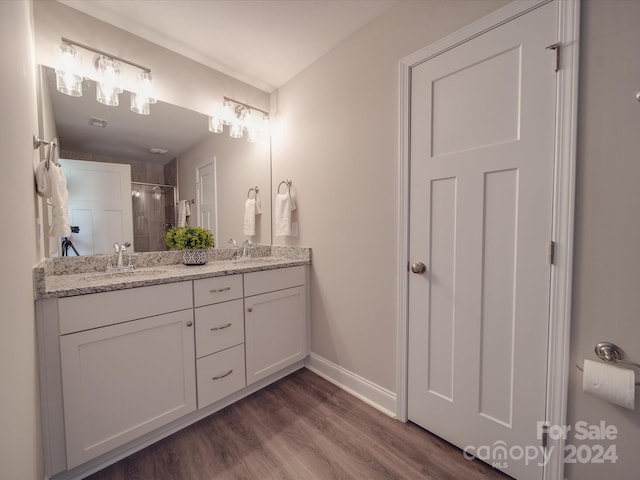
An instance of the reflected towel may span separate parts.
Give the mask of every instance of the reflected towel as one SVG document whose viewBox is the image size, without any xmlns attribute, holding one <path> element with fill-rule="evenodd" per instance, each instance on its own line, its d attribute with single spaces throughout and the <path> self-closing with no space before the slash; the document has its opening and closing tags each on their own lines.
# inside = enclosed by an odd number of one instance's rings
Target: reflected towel
<svg viewBox="0 0 640 480">
<path fill-rule="evenodd" d="M 255 213 L 256 215 L 260 215 L 262 212 L 261 198 L 259 194 L 257 193 L 256 192 L 255 199 Z"/>
<path fill-rule="evenodd" d="M 188 200 L 180 200 L 178 206 L 178 227 L 185 227 L 187 222 L 186 221 L 187 217 L 190 216 L 190 208 Z"/>
<path fill-rule="evenodd" d="M 297 208 L 296 203 L 290 192 L 281 194 L 277 194 L 275 202 L 275 236 L 289 236 L 292 234 L 291 225 L 291 212 Z"/>
<path fill-rule="evenodd" d="M 61 167 L 51 161 L 48 172 L 51 191 L 52 219 L 49 234 L 50 237 L 67 237 L 71 235 L 71 231 L 69 223 L 67 202 L 68 198 L 67 181 Z"/>
<path fill-rule="evenodd" d="M 256 200 L 254 199 L 248 198 L 245 203 L 244 220 L 243 234 L 250 236 L 255 235 L 256 211 Z"/>
</svg>

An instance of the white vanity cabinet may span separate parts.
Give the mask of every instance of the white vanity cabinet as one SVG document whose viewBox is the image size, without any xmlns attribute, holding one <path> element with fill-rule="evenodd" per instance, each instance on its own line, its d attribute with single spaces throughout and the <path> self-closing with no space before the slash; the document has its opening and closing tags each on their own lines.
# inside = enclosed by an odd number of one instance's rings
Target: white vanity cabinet
<svg viewBox="0 0 640 480">
<path fill-rule="evenodd" d="M 246 386 L 245 373 L 244 327 L 243 308 L 243 291 L 242 274 L 199 280 L 194 281 L 195 316 L 196 322 L 196 359 L 198 402 L 198 408 L 201 409 L 241 389 Z"/>
<path fill-rule="evenodd" d="M 43 298 L 36 302 L 45 468 L 46 476 L 61 480 L 78 479 L 221 409 L 301 367 L 309 351 L 309 317 L 307 301 L 308 266 L 301 265 L 103 292 L 57 298 Z"/>
<path fill-rule="evenodd" d="M 39 326 L 46 332 L 41 341 L 41 369 L 45 369 L 48 386 L 45 393 L 49 406 L 42 411 L 48 426 L 45 432 L 50 449 L 47 453 L 47 461 L 53 472 L 71 469 L 192 412 L 196 409 L 194 327 L 191 281 L 118 291 L 47 300 L 39 307 L 44 314 Z"/>
<path fill-rule="evenodd" d="M 303 265 L 289 268 L 248 273 L 244 275 L 245 302 L 245 332 L 247 384 L 252 384 L 306 357 L 309 351 L 306 297 L 306 269 Z"/>
</svg>

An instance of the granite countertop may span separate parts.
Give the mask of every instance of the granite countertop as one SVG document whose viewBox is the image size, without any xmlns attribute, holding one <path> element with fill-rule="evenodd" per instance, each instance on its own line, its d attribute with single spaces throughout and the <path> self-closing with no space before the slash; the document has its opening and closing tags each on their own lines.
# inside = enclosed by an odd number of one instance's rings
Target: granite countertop
<svg viewBox="0 0 640 480">
<path fill-rule="evenodd" d="M 196 266 L 188 266 L 178 262 L 180 258 L 175 252 L 156 252 L 152 254 L 132 254 L 135 269 L 128 271 L 112 273 L 104 271 L 109 255 L 64 258 L 60 259 L 45 259 L 33 269 L 35 299 L 66 297 L 198 279 L 259 271 L 310 264 L 312 259 L 310 249 L 301 247 L 270 247 L 271 252 L 263 249 L 258 257 L 237 259 L 225 258 L 226 253 L 211 253 L 208 264 Z"/>
</svg>

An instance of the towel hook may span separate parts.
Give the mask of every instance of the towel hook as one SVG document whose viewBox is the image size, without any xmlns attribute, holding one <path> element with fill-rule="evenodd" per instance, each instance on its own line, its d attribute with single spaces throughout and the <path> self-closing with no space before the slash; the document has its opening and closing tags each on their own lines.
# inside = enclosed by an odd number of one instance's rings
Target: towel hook
<svg viewBox="0 0 640 480">
<path fill-rule="evenodd" d="M 46 157 L 46 169 L 48 170 L 50 167 L 52 160 L 54 164 L 55 165 L 59 165 L 55 160 L 55 156 L 57 145 L 56 139 L 54 139 L 50 142 L 48 142 L 49 148 L 48 153 Z"/>
<path fill-rule="evenodd" d="M 282 180 L 278 186 L 277 191 L 278 195 L 280 192 L 280 187 L 284 184 L 287 186 L 289 194 L 290 192 L 290 188 L 292 184 L 292 180 L 290 179 L 285 179 L 287 180 Z"/>
<path fill-rule="evenodd" d="M 247 198 L 251 198 L 250 195 L 251 191 L 254 191 L 254 199 L 256 198 L 258 193 L 259 193 L 259 187 L 257 186 L 253 187 L 252 187 L 248 190 L 247 197 Z"/>
<path fill-rule="evenodd" d="M 50 142 L 47 141 L 41 138 L 34 134 L 33 137 L 33 146 L 34 150 L 44 145 L 49 145 Z"/>
</svg>

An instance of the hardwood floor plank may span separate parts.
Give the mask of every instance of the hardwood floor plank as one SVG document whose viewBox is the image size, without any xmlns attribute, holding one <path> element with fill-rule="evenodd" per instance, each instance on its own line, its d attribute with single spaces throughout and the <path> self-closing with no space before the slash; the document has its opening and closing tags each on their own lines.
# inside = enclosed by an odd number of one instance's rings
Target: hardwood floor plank
<svg viewBox="0 0 640 480">
<path fill-rule="evenodd" d="M 406 424 L 392 419 L 307 370 L 302 369 L 254 394 L 147 448 L 89 477 L 93 480 L 333 480 L 423 479 L 432 480 L 495 480 L 511 478 L 481 462 L 465 460 L 460 450 L 411 423 Z"/>
</svg>

